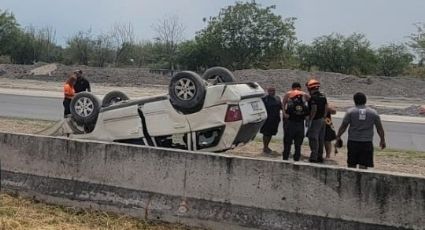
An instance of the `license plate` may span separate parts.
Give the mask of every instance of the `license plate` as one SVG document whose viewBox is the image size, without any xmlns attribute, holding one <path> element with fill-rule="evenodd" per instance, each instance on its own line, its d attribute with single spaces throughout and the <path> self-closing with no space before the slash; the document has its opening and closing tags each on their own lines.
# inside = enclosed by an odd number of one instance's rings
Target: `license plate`
<svg viewBox="0 0 425 230">
<path fill-rule="evenodd" d="M 262 110 L 261 109 L 259 103 L 260 102 L 255 101 L 257 102 L 251 102 L 251 106 L 254 111 Z"/>
</svg>

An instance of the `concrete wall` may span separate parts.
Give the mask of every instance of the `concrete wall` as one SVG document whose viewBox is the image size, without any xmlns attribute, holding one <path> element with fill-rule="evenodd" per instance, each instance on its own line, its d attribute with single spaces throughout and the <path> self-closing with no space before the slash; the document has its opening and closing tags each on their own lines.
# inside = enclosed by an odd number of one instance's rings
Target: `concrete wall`
<svg viewBox="0 0 425 230">
<path fill-rule="evenodd" d="M 217 229 L 253 228 L 272 229 L 425 229 L 425 178 L 406 175 L 394 175 L 299 163 L 294 164 L 277 161 L 268 161 L 221 155 L 148 148 L 128 145 L 69 140 L 60 138 L 0 133 L 0 151 L 2 179 L 2 188 L 15 191 L 51 202 L 82 207 L 91 207 L 120 212 L 140 217 L 205 226 Z"/>
</svg>

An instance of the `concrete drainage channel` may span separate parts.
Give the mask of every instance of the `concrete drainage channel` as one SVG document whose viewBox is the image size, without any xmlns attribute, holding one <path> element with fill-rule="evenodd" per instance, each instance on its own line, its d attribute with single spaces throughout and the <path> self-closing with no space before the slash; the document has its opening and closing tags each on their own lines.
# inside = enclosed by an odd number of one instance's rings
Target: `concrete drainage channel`
<svg viewBox="0 0 425 230">
<path fill-rule="evenodd" d="M 305 163 L 288 163 L 229 156 L 222 154 L 210 154 L 151 148 L 119 144 L 70 140 L 65 138 L 0 133 L 1 184 L 3 190 L 16 192 L 52 203 L 82 207 L 88 207 L 128 214 L 137 217 L 183 223 L 196 226 L 202 226 L 214 229 L 425 229 L 425 177 L 351 170 L 327 166 L 316 166 Z"/>
</svg>

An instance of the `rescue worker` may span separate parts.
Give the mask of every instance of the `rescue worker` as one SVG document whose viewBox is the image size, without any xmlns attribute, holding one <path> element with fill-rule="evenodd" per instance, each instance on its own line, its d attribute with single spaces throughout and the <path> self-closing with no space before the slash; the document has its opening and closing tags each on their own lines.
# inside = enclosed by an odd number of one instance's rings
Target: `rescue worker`
<svg viewBox="0 0 425 230">
<path fill-rule="evenodd" d="M 75 94 L 75 91 L 74 86 L 77 79 L 76 75 L 73 73 L 68 75 L 68 78 L 64 86 L 64 98 L 63 102 L 64 110 L 64 117 L 65 117 L 70 114 L 71 114 L 70 109 L 70 107 L 71 101 Z"/>
<path fill-rule="evenodd" d="M 294 156 L 294 160 L 297 161 L 301 158 L 301 146 L 304 139 L 304 121 L 306 116 L 308 112 L 308 107 L 305 106 L 305 102 L 309 100 L 309 95 L 302 91 L 300 82 L 293 82 L 290 90 L 283 97 L 282 102 L 283 132 L 284 130 L 283 141 L 283 160 L 288 160 L 291 151 L 292 141 L 294 144 L 295 152 Z"/>
<path fill-rule="evenodd" d="M 280 97 L 276 96 L 274 87 L 269 87 L 267 90 L 267 95 L 262 98 L 267 112 L 267 118 L 265 122 L 260 131 L 263 135 L 263 153 L 267 154 L 271 154 L 272 150 L 268 147 L 271 140 L 272 136 L 277 134 L 279 124 L 281 119 L 280 116 L 280 110 L 282 109 Z"/>
<path fill-rule="evenodd" d="M 287 92 L 284 97 L 282 103 L 283 113 L 284 143 L 283 156 L 283 160 L 288 160 L 290 154 L 292 143 L 294 143 L 295 152 L 293 157 L 294 161 L 299 161 L 301 156 L 301 148 L 304 138 L 304 134 L 305 130 L 304 125 L 305 118 L 308 114 L 308 108 L 307 101 L 308 97 L 306 93 L 301 90 L 301 84 L 295 81 L 292 85 L 292 90 Z"/>
<path fill-rule="evenodd" d="M 76 75 L 77 79 L 77 80 L 74 85 L 75 93 L 84 92 L 86 91 L 91 92 L 91 89 L 89 81 L 84 77 L 81 75 L 83 74 L 82 70 L 77 70 L 73 72 Z"/>
<path fill-rule="evenodd" d="M 343 119 L 337 135 L 337 141 L 341 141 L 341 136 L 349 126 L 348 134 L 347 151 L 347 163 L 349 168 L 356 168 L 359 164 L 359 168 L 366 169 L 369 167 L 374 167 L 373 156 L 374 152 L 373 139 L 374 133 L 373 128 L 375 126 L 380 139 L 379 145 L 383 150 L 386 146 L 385 135 L 382 123 L 380 117 L 376 111 L 366 106 L 367 99 L 365 94 L 358 92 L 353 97 L 355 107 L 348 109 Z"/>
<path fill-rule="evenodd" d="M 308 103 L 310 112 L 310 114 L 306 124 L 308 128 L 307 135 L 309 140 L 309 144 L 311 152 L 309 160 L 310 162 L 321 163 L 323 162 L 323 158 L 324 142 L 326 128 L 325 125 L 325 119 L 327 114 L 328 106 L 327 99 L 325 95 L 320 92 L 320 82 L 314 79 L 310 79 L 306 85 L 310 95 L 310 99 Z"/>
</svg>

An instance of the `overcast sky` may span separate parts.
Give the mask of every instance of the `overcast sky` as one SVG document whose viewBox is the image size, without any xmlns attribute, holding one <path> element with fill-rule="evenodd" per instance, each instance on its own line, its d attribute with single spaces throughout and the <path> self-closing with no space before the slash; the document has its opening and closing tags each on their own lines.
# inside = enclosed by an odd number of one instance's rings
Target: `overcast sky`
<svg viewBox="0 0 425 230">
<path fill-rule="evenodd" d="M 36 27 L 50 26 L 56 29 L 58 43 L 63 45 L 67 38 L 79 31 L 91 29 L 96 34 L 109 31 L 115 23 L 131 23 L 139 39 L 150 40 L 155 36 L 151 26 L 161 19 L 168 15 L 177 15 L 185 28 L 185 38 L 189 39 L 193 37 L 196 31 L 204 28 L 206 24 L 201 20 L 205 17 L 216 16 L 221 8 L 234 3 L 234 0 L 71 0 L 0 0 L 0 9 L 6 9 L 14 13 L 19 23 L 23 26 L 32 25 Z M 354 32 L 364 33 L 374 46 L 396 42 L 407 42 L 407 36 L 415 31 L 414 23 L 425 22 L 425 0 L 278 0 L 274 1 L 268 0 L 256 0 L 264 6 L 276 5 L 275 13 L 287 17 L 296 17 L 296 32 L 299 40 L 309 43 L 316 37 L 334 32 L 348 35 Z"/>
</svg>

